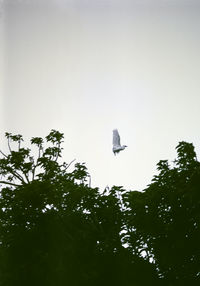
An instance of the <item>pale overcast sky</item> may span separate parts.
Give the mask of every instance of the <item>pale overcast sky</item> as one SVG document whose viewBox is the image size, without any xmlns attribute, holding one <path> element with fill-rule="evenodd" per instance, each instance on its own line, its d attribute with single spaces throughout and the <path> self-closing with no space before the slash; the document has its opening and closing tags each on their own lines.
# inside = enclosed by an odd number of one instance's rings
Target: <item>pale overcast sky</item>
<svg viewBox="0 0 200 286">
<path fill-rule="evenodd" d="M 102 189 L 107 186 L 120 185 L 133 190 L 142 190 L 150 183 L 156 169 L 156 163 L 162 159 L 174 160 L 176 154 L 175 147 L 182 140 L 194 143 L 198 156 L 200 152 L 200 35 L 200 0 L 194 0 L 75 0 L 1 0 L 0 27 L 1 50 L 0 54 L 1 90 L 1 139 L 6 131 L 23 135 L 27 140 L 34 136 L 46 136 L 52 128 L 62 132 L 65 136 L 63 159 L 68 163 L 75 158 L 77 162 L 85 162 L 92 177 L 92 187 L 98 186 Z M 112 152 L 112 131 L 117 127 L 121 136 L 121 143 L 129 146 L 115 158 Z"/>
</svg>

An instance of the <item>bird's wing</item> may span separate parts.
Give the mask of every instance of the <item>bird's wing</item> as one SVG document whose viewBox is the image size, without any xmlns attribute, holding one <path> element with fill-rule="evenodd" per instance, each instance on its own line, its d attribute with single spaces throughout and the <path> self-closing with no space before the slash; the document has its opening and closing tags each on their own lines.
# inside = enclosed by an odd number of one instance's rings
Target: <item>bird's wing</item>
<svg viewBox="0 0 200 286">
<path fill-rule="evenodd" d="M 120 143 L 120 137 L 117 129 L 114 129 L 113 132 L 113 146 L 121 146 Z"/>
</svg>

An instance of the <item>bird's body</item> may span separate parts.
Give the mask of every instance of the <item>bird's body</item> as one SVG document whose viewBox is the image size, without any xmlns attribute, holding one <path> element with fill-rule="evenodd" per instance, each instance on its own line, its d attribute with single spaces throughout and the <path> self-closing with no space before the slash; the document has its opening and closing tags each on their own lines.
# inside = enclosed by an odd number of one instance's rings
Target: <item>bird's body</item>
<svg viewBox="0 0 200 286">
<path fill-rule="evenodd" d="M 120 142 L 120 138 L 119 133 L 117 129 L 114 129 L 113 132 L 113 149 L 112 149 L 115 156 L 117 152 L 118 153 L 123 150 L 128 146 L 124 145 L 121 146 Z"/>
</svg>

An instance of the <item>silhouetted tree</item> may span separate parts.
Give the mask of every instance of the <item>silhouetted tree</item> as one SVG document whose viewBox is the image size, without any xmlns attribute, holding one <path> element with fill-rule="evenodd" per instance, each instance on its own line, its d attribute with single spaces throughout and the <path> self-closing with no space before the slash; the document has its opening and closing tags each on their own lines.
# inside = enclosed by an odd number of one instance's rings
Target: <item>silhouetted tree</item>
<svg viewBox="0 0 200 286">
<path fill-rule="evenodd" d="M 126 230 L 127 214 L 122 194 L 125 190 L 120 187 L 114 187 L 101 194 L 97 188 L 92 188 L 88 185 L 89 179 L 88 171 L 84 164 L 76 163 L 73 172 L 67 172 L 70 164 L 59 163 L 62 149 L 63 134 L 53 129 L 46 138 L 46 144 L 41 137 L 31 138 L 31 144 L 37 148 L 37 157 L 32 156 L 29 148 L 22 148 L 23 139 L 21 135 L 14 135 L 6 133 L 9 151 L 8 155 L 1 151 L 3 158 L 0 159 L 1 184 L 0 203 L 1 210 L 0 217 L 0 286 L 23 285 L 103 285 L 145 285 L 149 283 L 156 286 L 157 277 L 154 265 L 133 251 L 135 246 L 124 248 L 124 231 Z M 18 145 L 14 151 L 12 146 L 13 142 Z"/>
<path fill-rule="evenodd" d="M 158 162 L 158 174 L 153 178 L 152 182 L 143 192 L 127 191 L 119 186 L 108 188 L 102 193 L 96 188 L 91 188 L 88 171 L 84 164 L 76 163 L 73 171 L 69 173 L 69 166 L 73 163 L 60 163 L 62 150 L 63 134 L 53 129 L 46 138 L 35 137 L 30 140 L 36 155 L 36 159 L 31 153 L 31 149 L 22 147 L 23 139 L 21 135 L 6 134 L 9 150 L 8 155 L 1 151 L 2 157 L 0 161 L 1 184 L 0 199 L 0 286 L 33 285 L 73 285 L 122 285 L 126 286 L 155 285 L 198 285 L 200 274 L 200 248 L 199 244 L 200 236 L 200 164 L 197 160 L 193 145 L 185 142 L 180 142 L 177 147 L 177 158 L 171 167 L 166 159 Z M 12 143 L 16 144 L 13 150 Z"/>
<path fill-rule="evenodd" d="M 200 223 L 200 164 L 197 160 L 193 145 L 186 142 L 180 142 L 176 148 L 178 155 L 172 168 L 166 159 L 158 163 L 158 175 L 154 176 L 152 182 L 144 192 L 128 192 L 124 194 L 124 200 L 126 207 L 125 223 L 126 227 L 126 235 L 124 238 L 135 254 L 139 255 L 143 254 L 147 260 L 152 260 L 156 267 L 163 284 L 165 281 L 167 285 L 198 285 L 200 278 L 200 231 L 199 227 Z"/>
</svg>

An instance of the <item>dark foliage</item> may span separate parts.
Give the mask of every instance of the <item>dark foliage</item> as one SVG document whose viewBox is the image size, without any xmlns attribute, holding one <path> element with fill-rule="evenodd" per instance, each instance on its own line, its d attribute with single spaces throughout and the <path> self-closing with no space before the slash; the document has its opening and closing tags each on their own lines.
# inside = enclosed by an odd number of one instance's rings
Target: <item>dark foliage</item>
<svg viewBox="0 0 200 286">
<path fill-rule="evenodd" d="M 84 164 L 76 163 L 73 171 L 69 173 L 69 164 L 59 162 L 61 157 L 63 137 L 62 133 L 52 130 L 45 140 L 37 137 L 31 139 L 31 143 L 37 150 L 36 160 L 31 154 L 31 149 L 21 147 L 23 140 L 22 136 L 5 133 L 8 141 L 9 155 L 4 154 L 1 150 L 0 169 L 1 174 L 0 211 L 0 286 L 33 285 L 61 285 L 98 285 L 121 285 L 125 286 L 144 285 L 197 285 L 200 275 L 200 249 L 199 245 L 200 237 L 199 227 L 200 219 L 200 164 L 197 160 L 193 145 L 185 142 L 180 142 L 177 148 L 178 156 L 171 168 L 167 161 L 159 161 L 158 166 L 158 175 L 153 178 L 152 182 L 144 192 L 132 191 L 128 192 L 121 187 L 115 186 L 100 193 L 98 189 L 90 187 L 90 177 Z M 16 149 L 11 148 L 11 143 L 16 145 Z"/>
</svg>

